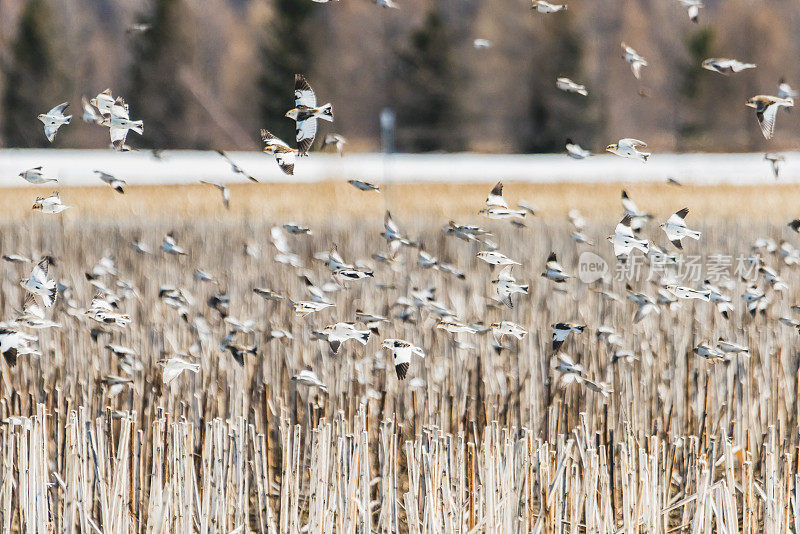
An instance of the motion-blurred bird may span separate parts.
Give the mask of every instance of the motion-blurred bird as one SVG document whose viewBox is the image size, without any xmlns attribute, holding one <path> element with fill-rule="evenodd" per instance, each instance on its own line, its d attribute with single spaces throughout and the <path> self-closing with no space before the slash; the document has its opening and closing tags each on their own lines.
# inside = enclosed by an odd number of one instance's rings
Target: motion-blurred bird
<svg viewBox="0 0 800 534">
<path fill-rule="evenodd" d="M 323 142 L 322 149 L 325 150 L 329 146 L 333 146 L 333 147 L 340 157 L 343 156 L 344 148 L 347 142 L 346 138 L 339 134 L 333 133 L 335 134 L 328 134 L 325 138 Z"/>
<path fill-rule="evenodd" d="M 262 140 L 265 144 L 263 151 L 275 157 L 276 161 L 283 172 L 288 175 L 293 175 L 294 171 L 295 161 L 298 154 L 297 150 L 292 148 L 286 143 L 265 129 L 261 129 L 261 134 Z"/>
<path fill-rule="evenodd" d="M 586 327 L 586 325 L 580 325 L 572 323 L 566 323 L 561 322 L 550 325 L 553 330 L 552 337 L 552 350 L 555 351 L 561 347 L 569 335 L 569 334 L 573 332 L 577 334 L 582 333 Z"/>
<path fill-rule="evenodd" d="M 228 162 L 231 167 L 232 173 L 239 174 L 246 178 L 252 182 L 258 183 L 258 180 L 248 173 L 238 165 L 235 161 L 231 159 L 225 151 L 219 149 L 215 151 L 223 158 Z"/>
<path fill-rule="evenodd" d="M 367 344 L 370 334 L 370 330 L 358 330 L 354 323 L 346 322 L 339 322 L 325 327 L 321 332 L 326 335 L 331 349 L 334 353 L 337 353 L 342 343 L 350 339 L 354 339 L 363 345 Z"/>
<path fill-rule="evenodd" d="M 186 255 L 187 253 L 182 247 L 178 246 L 174 236 L 171 232 L 164 236 L 161 246 L 161 250 L 169 254 L 174 255 Z"/>
<path fill-rule="evenodd" d="M 42 184 L 52 182 L 57 182 L 58 180 L 54 178 L 45 178 L 43 172 L 43 166 L 39 166 L 23 171 L 18 175 L 31 184 Z"/>
<path fill-rule="evenodd" d="M 20 281 L 20 285 L 28 292 L 41 298 L 45 307 L 52 307 L 55 301 L 57 293 L 57 285 L 54 279 L 48 279 L 48 272 L 51 261 L 50 257 L 46 256 L 40 260 L 38 264 L 33 268 L 28 279 L 24 279 Z"/>
<path fill-rule="evenodd" d="M 206 180 L 199 181 L 204 184 L 212 186 L 216 188 L 220 191 L 222 199 L 223 206 L 228 210 L 230 206 L 230 191 L 229 187 L 225 184 L 217 182 Z"/>
<path fill-rule="evenodd" d="M 563 4 L 553 4 L 544 0 L 532 0 L 532 8 L 538 12 L 548 14 L 567 10 L 567 6 Z"/>
<path fill-rule="evenodd" d="M 360 180 L 352 179 L 347 182 L 358 190 L 365 191 L 373 191 L 380 192 L 380 188 L 372 183 Z"/>
<path fill-rule="evenodd" d="M 125 180 L 119 179 L 112 175 L 103 171 L 97 170 L 92 171 L 105 183 L 120 194 L 124 194 L 124 186 L 128 184 Z"/>
<path fill-rule="evenodd" d="M 72 206 L 64 205 L 61 200 L 58 192 L 54 192 L 49 197 L 37 197 L 32 207 L 33 210 L 38 210 L 46 214 L 59 214 Z"/>
<path fill-rule="evenodd" d="M 572 276 L 567 274 L 557 260 L 555 252 L 551 252 L 547 258 L 545 269 L 541 276 L 545 277 L 558 283 L 563 283 Z"/>
<path fill-rule="evenodd" d="M 566 141 L 565 147 L 567 152 L 567 155 L 575 159 L 584 159 L 592 155 L 590 151 L 582 148 L 579 144 L 573 142 L 569 137 Z"/>
<path fill-rule="evenodd" d="M 633 49 L 624 42 L 620 44 L 624 51 L 623 57 L 630 65 L 633 73 L 637 80 L 641 78 L 641 68 L 649 65 L 648 62 Z"/>
<path fill-rule="evenodd" d="M 300 384 L 315 387 L 327 392 L 327 387 L 320 379 L 316 373 L 310 369 L 301 370 L 297 375 L 292 377 L 292 380 Z"/>
<path fill-rule="evenodd" d="M 710 58 L 703 60 L 701 65 L 703 69 L 709 70 L 715 72 L 726 75 L 739 72 L 744 70 L 756 68 L 756 65 L 751 63 L 745 63 L 734 59 L 724 58 Z"/>
<path fill-rule="evenodd" d="M 588 92 L 584 85 L 577 84 L 577 83 L 566 77 L 559 77 L 556 81 L 557 88 L 563 91 L 568 92 L 576 93 L 584 96 L 588 96 Z"/>
<path fill-rule="evenodd" d="M 517 293 L 528 294 L 528 284 L 523 285 L 517 284 L 515 279 L 512 274 L 513 265 L 507 265 L 500 273 L 497 280 L 493 280 L 493 282 L 496 286 L 496 290 L 499 300 L 509 308 L 513 308 L 513 303 L 512 296 Z"/>
<path fill-rule="evenodd" d="M 478 50 L 482 50 L 486 49 L 491 48 L 492 44 L 492 42 L 486 39 L 480 38 L 476 38 L 473 42 L 473 47 Z"/>
<path fill-rule="evenodd" d="M 688 12 L 689 17 L 692 22 L 697 23 L 699 19 L 699 10 L 705 6 L 701 0 L 679 0 L 682 6 L 686 8 Z"/>
<path fill-rule="evenodd" d="M 746 100 L 746 106 L 756 109 L 757 119 L 762 132 L 766 139 L 772 139 L 774 133 L 777 114 L 780 107 L 792 107 L 794 103 L 792 97 L 782 98 L 766 95 L 757 95 Z"/>
<path fill-rule="evenodd" d="M 39 114 L 38 118 L 43 124 L 46 137 L 52 143 L 59 128 L 64 125 L 70 123 L 72 116 L 64 113 L 69 105 L 67 101 L 53 108 L 45 114 Z"/>
<path fill-rule="evenodd" d="M 764 160 L 769 162 L 775 179 L 777 180 L 779 178 L 780 168 L 781 164 L 786 161 L 783 155 L 771 153 L 764 154 Z"/>
<path fill-rule="evenodd" d="M 632 159 L 637 159 L 645 163 L 651 155 L 651 153 L 640 151 L 639 148 L 646 148 L 647 144 L 642 141 L 631 138 L 622 138 L 617 143 L 609 144 L 605 150 L 619 156 Z"/>
<path fill-rule="evenodd" d="M 200 371 L 200 364 L 189 361 L 183 357 L 178 355 L 168 358 L 163 358 L 157 361 L 157 364 L 163 367 L 163 371 L 162 378 L 164 385 L 169 385 L 179 376 L 185 371 L 196 373 Z"/>
<path fill-rule="evenodd" d="M 782 77 L 779 82 L 778 93 L 778 97 L 783 99 L 794 98 L 798 96 L 798 91 L 794 90 L 788 82 Z"/>
</svg>

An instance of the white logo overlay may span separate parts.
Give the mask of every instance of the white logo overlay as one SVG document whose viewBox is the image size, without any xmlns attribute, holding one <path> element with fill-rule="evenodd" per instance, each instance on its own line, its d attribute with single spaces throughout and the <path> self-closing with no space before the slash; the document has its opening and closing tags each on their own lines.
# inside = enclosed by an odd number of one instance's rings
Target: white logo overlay
<svg viewBox="0 0 800 534">
<path fill-rule="evenodd" d="M 578 263 L 578 278 L 584 283 L 589 284 L 601 279 L 609 272 L 609 268 L 608 264 L 603 258 L 596 254 L 588 251 L 583 251 L 580 256 Z"/>
</svg>

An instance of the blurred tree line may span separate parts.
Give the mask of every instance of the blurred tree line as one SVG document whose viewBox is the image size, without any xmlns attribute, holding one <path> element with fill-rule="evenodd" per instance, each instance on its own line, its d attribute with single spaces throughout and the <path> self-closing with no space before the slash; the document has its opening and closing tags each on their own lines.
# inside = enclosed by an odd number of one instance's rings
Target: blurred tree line
<svg viewBox="0 0 800 534">
<path fill-rule="evenodd" d="M 677 1 L 609 0 L 602 7 L 573 0 L 566 12 L 543 16 L 530 9 L 527 0 L 398 0 L 400 10 L 383 9 L 366 0 L 344 0 L 321 5 L 310 0 L 95 0 L 4 0 L 4 16 L 0 23 L 0 144 L 10 147 L 48 146 L 36 116 L 65 100 L 72 102 L 73 124 L 58 134 L 54 147 L 105 147 L 107 131 L 80 123 L 80 95 L 91 97 L 108 87 L 129 101 L 132 118 L 145 120 L 145 136 L 128 138 L 138 147 L 254 149 L 259 146 L 258 132 L 263 126 L 291 142 L 295 125 L 283 115 L 293 106 L 293 74 L 305 73 L 322 102 L 333 102 L 336 123 L 321 125 L 320 137 L 335 130 L 350 139 L 350 150 L 374 150 L 380 147 L 378 117 L 381 108 L 394 108 L 397 116 L 397 150 L 413 152 L 445 151 L 560 152 L 567 137 L 596 150 L 621 137 L 640 137 L 656 150 L 776 150 L 795 145 L 800 139 L 797 114 L 781 114 L 776 142 L 762 140 L 753 116 L 743 104 L 746 98 L 758 93 L 775 94 L 780 77 L 800 87 L 800 2 L 775 0 L 754 14 L 749 0 L 708 1 L 695 25 Z M 706 57 L 731 57 L 758 64 L 757 69 L 726 77 L 699 68 Z M 620 42 L 624 40 L 650 61 L 638 82 L 621 56 Z M 562 75 L 587 86 L 588 97 L 559 91 L 554 83 Z M 492 42 L 489 48 L 474 47 L 476 37 Z"/>
</svg>

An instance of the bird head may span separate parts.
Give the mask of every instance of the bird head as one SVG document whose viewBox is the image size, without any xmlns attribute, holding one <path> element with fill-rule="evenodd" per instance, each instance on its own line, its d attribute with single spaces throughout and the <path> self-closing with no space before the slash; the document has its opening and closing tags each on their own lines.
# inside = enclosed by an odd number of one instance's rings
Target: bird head
<svg viewBox="0 0 800 534">
<path fill-rule="evenodd" d="M 617 150 L 618 148 L 618 144 L 614 143 L 616 144 L 610 144 L 604 149 L 607 151 L 612 152 Z"/>
<path fill-rule="evenodd" d="M 298 110 L 295 108 L 290 110 L 284 115 L 287 117 L 291 119 L 296 120 L 298 116 Z"/>
<path fill-rule="evenodd" d="M 40 197 L 38 197 L 32 207 L 33 210 L 39 209 L 39 210 L 43 209 L 42 200 L 44 199 Z"/>
<path fill-rule="evenodd" d="M 37 117 L 39 120 L 44 122 L 46 115 L 44 114 L 39 114 Z"/>
<path fill-rule="evenodd" d="M 748 99 L 747 98 L 746 105 L 747 107 L 756 108 L 758 107 L 758 103 L 756 97 L 752 97 Z"/>
<path fill-rule="evenodd" d="M 611 241 L 612 241 L 614 236 L 612 235 L 606 237 L 606 240 Z"/>
</svg>

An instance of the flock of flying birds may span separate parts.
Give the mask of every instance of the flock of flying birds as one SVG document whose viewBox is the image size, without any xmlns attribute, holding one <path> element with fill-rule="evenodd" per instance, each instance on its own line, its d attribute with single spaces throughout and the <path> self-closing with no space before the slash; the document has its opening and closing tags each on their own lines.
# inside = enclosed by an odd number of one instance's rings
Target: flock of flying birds
<svg viewBox="0 0 800 534">
<path fill-rule="evenodd" d="M 21 355 L 40 355 L 37 336 L 28 332 L 62 326 L 46 316 L 62 293 L 67 313 L 97 323 L 91 334 L 95 339 L 107 328 L 126 329 L 132 317 L 120 311 L 120 303 L 136 290 L 118 276 L 112 257 L 104 257 L 86 276 L 97 292 L 87 310 L 81 309 L 71 297 L 71 287 L 57 283 L 50 273 L 53 259 L 45 255 L 19 283 L 27 294 L 21 310 L 14 319 L 0 324 L 0 350 L 7 364 L 13 367 Z M 317 135 L 317 119 L 333 122 L 332 104 L 318 105 L 316 95 L 304 76 L 297 74 L 294 81 L 295 106 L 285 114 L 296 123 L 296 148 L 262 128 L 263 151 L 273 156 L 283 173 L 292 175 L 297 157 L 307 156 Z M 335 248 L 315 256 L 328 266 L 332 281 L 320 287 L 303 276 L 310 298 L 292 298 L 272 288 L 252 288 L 255 294 L 269 301 L 288 302 L 297 316 L 305 317 L 336 305 L 325 295 L 374 278 L 373 271 L 345 261 Z M 392 307 L 404 310 L 395 317 L 404 321 L 423 308 L 439 318 L 436 328 L 453 334 L 478 335 L 492 331 L 498 352 L 506 335 L 521 340 L 529 333 L 524 327 L 506 319 L 489 325 L 462 322 L 447 305 L 435 299 L 435 290 L 414 288 L 408 297 L 399 297 Z M 451 220 L 442 232 L 481 248 L 475 258 L 501 270 L 492 282 L 497 303 L 511 310 L 530 285 L 517 282 L 511 270 L 520 263 L 500 252 L 491 239 L 491 233 L 477 225 L 461 225 Z M 679 259 L 638 234 L 652 216 L 641 211 L 625 191 L 621 192 L 624 215 L 608 238 L 618 261 L 625 262 L 636 251 L 660 265 L 675 266 Z M 655 298 L 628 287 L 628 297 L 637 307 L 633 322 L 661 313 L 661 307 L 686 299 L 710 302 L 726 320 L 734 308 L 730 295 L 708 281 L 693 289 L 667 279 Z M 192 310 L 193 300 L 181 287 L 163 286 L 158 297 L 188 322 L 198 341 L 188 353 L 178 352 L 157 362 L 163 367 L 163 384 L 168 385 L 185 371 L 199 373 L 196 346 L 212 334 L 206 319 Z M 143 135 L 143 121 L 131 119 L 127 103 L 107 89 L 90 100 L 83 98 L 83 121 L 109 128 L 112 149 L 119 151 L 133 150 L 125 143 L 130 131 Z M 390 317 L 357 310 L 352 321 L 340 321 L 312 333 L 315 338 L 327 342 L 333 355 L 348 341 L 366 345 Z M 559 322 L 552 324 L 553 367 L 561 373 L 562 384 L 579 383 L 606 396 L 612 391 L 609 384 L 587 377 L 583 367 L 559 350 L 570 336 L 583 333 L 587 325 Z M 418 265 L 464 279 L 464 272 L 430 255 L 417 242 L 404 235 L 387 210 L 382 237 L 387 241 L 389 252 L 373 254 L 373 259 L 384 264 L 394 262 L 401 247 L 418 248 Z M 217 292 L 207 303 L 219 312 L 228 328 L 218 348 L 229 353 L 242 366 L 247 355 L 257 355 L 259 347 L 238 342 L 239 334 L 254 334 L 253 321 L 239 321 L 228 314 L 229 295 Z M 755 109 L 764 138 L 772 138 L 779 108 L 792 106 L 796 92 L 782 79 L 777 96 L 756 95 L 745 104 Z M 524 201 L 512 209 L 503 196 L 503 184 L 499 181 L 489 194 L 479 214 L 493 220 L 507 220 L 518 227 L 535 209 Z M 381 347 L 391 352 L 398 380 L 405 379 L 415 356 L 425 358 L 425 350 L 404 339 L 382 339 Z M 276 261 L 300 269 L 299 257 L 292 251 L 285 234 L 310 235 L 311 229 L 292 223 L 271 229 Z M 687 207 L 677 211 L 659 226 L 675 248 L 683 249 L 683 239 L 701 240 L 701 232 L 687 227 Z M 129 376 L 107 376 L 104 381 L 113 396 L 130 384 L 136 366 L 135 351 L 125 346 L 109 344 L 106 348 L 120 358 L 121 368 Z M 715 343 L 702 343 L 693 349 L 695 353 L 716 363 L 749 350 L 746 346 L 721 338 Z M 48 140 L 52 143 L 59 129 L 72 121 L 65 102 L 38 116 Z M 605 148 L 614 155 L 646 162 L 650 156 L 643 141 L 625 137 Z M 727 57 L 703 60 L 702 68 L 727 75 L 756 67 Z M 750 315 L 764 311 L 770 298 L 754 281 L 742 296 Z M 573 278 L 552 253 L 545 259 L 542 276 L 560 286 Z M 787 288 L 776 271 L 755 256 L 749 260 L 774 292 Z M 56 215 L 67 209 L 57 193 L 37 198 L 32 208 Z M 649 62 L 623 41 L 624 56 L 637 80 Z M 574 210 L 570 212 L 575 242 L 594 245 L 583 232 L 587 222 Z M 301 384 L 327 389 L 314 371 L 307 367 L 292 378 Z M 162 238 L 161 252 L 175 256 L 188 255 L 171 233 Z M 57 181 L 45 177 L 41 166 L 19 173 L 22 178 L 34 185 Z M 587 96 L 587 88 L 564 76 L 555 81 L 560 90 Z M 532 6 L 538 13 L 555 13 L 568 8 L 541 0 L 533 0 Z M 98 178 L 120 193 L 124 193 L 125 181 L 98 170 Z M 582 160 L 592 153 L 567 139 L 568 156 Z M 696 23 L 702 3 L 698 0 L 680 0 Z M 324 141 L 341 154 L 346 140 L 340 134 L 330 134 Z M 621 336 L 610 327 L 599 326 L 597 335 L 612 344 Z M 351 179 L 349 183 L 361 191 L 381 191 L 374 183 Z M 217 152 L 229 162 L 233 172 L 257 181 L 223 152 Z M 780 248 L 783 256 L 800 264 L 800 250 Z M 5 254 L 5 261 L 21 264 L 33 262 L 21 254 Z M 142 242 L 134 242 L 131 248 L 144 256 L 154 253 Z M 205 181 L 221 190 L 226 208 L 231 196 L 226 185 Z M 776 177 L 782 156 L 767 154 Z M 273 329 L 268 338 L 292 338 L 288 331 Z M 210 274 L 198 269 L 194 278 L 200 281 L 214 281 Z M 613 358 L 634 358 L 631 351 L 619 348 Z M 783 316 L 780 322 L 800 329 L 800 322 Z M 392 0 L 374 0 L 379 6 L 398 8 Z M 490 48 L 489 40 L 475 39 L 475 48 Z M 112 289 L 103 281 L 105 276 L 115 277 L 116 289 Z M 800 219 L 788 225 L 800 233 Z M 619 298 L 603 288 L 603 297 Z"/>
</svg>

